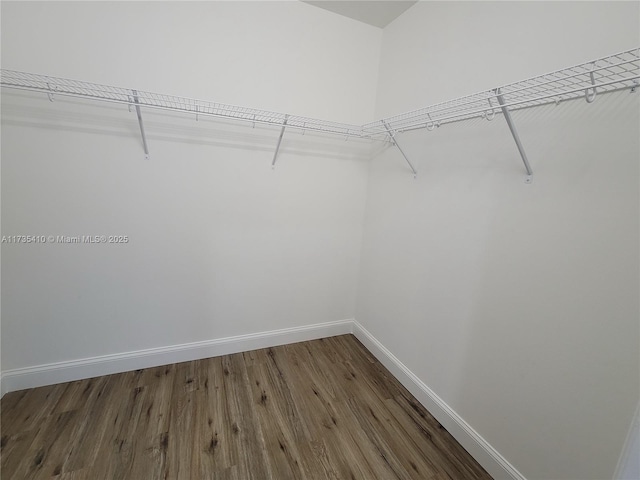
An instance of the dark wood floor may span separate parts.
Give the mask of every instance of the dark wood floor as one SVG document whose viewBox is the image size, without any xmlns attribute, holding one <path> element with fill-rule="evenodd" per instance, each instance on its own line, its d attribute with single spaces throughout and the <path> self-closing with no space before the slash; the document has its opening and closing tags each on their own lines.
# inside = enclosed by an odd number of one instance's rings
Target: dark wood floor
<svg viewBox="0 0 640 480">
<path fill-rule="evenodd" d="M 272 480 L 305 479 L 385 480 L 400 479 L 440 480 L 487 479 L 491 478 L 470 456 L 352 335 L 342 336 L 91 379 L 11 393 L 2 398 L 1 480 L 20 479 L 92 480 L 109 479 L 155 480 L 159 479 Z"/>
</svg>

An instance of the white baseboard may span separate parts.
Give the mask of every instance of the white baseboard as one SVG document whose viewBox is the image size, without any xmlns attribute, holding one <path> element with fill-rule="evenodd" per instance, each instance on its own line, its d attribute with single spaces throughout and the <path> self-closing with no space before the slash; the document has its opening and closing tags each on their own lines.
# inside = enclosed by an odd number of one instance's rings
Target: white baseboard
<svg viewBox="0 0 640 480">
<path fill-rule="evenodd" d="M 343 320 L 298 327 L 290 328 L 171 346 L 143 350 L 10 370 L 2 373 L 0 380 L 0 389 L 3 394 L 13 391 L 163 365 L 206 358 L 351 333 L 377 358 L 496 480 L 527 480 L 466 422 L 356 320 Z"/>
<path fill-rule="evenodd" d="M 524 476 L 514 467 L 461 417 L 398 359 L 358 322 L 353 320 L 353 333 L 356 337 L 416 398 L 476 460 L 496 480 L 526 480 Z"/>
<path fill-rule="evenodd" d="M 0 390 L 2 394 L 23 389 L 55 384 L 152 367 L 247 351 L 344 334 L 352 333 L 353 320 L 336 321 L 224 338 L 103 356 L 16 369 L 3 372 L 0 378 Z"/>
</svg>

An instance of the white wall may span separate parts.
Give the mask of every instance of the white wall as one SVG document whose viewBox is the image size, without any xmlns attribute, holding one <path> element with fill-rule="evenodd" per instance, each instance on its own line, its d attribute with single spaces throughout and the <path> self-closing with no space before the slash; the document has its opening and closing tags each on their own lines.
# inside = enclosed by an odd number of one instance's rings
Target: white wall
<svg viewBox="0 0 640 480">
<path fill-rule="evenodd" d="M 377 29 L 299 2 L 284 1 L 141 2 L 34 2 L 2 2 L 2 66 L 6 68 L 195 98 L 339 121 L 361 123 L 371 120 L 375 105 L 372 99 L 376 89 L 381 31 Z"/>
<path fill-rule="evenodd" d="M 2 102 L 2 235 L 129 235 L 127 245 L 2 245 L 2 366 L 5 370 L 350 318 L 354 317 L 357 274 L 366 191 L 368 144 L 286 132 L 275 171 L 270 169 L 279 129 L 242 126 L 147 111 L 143 111 L 152 160 L 144 161 L 136 117 L 124 107 L 92 104 L 59 97 L 51 104 L 44 95 L 4 92 Z M 298 2 L 43 2 L 2 2 L 2 67 L 344 121 L 360 123 L 371 119 L 374 109 L 381 31 Z"/>
<path fill-rule="evenodd" d="M 2 245 L 2 369 L 11 369 L 353 317 L 359 321 L 529 479 L 611 478 L 638 398 L 638 97 L 628 93 L 513 114 L 536 174 L 533 185 L 525 185 L 523 168 L 505 124 L 477 121 L 404 135 L 400 140 L 421 173 L 415 181 L 394 148 L 375 157 L 368 171 L 368 144 L 287 132 L 275 172 L 269 168 L 278 131 L 144 112 L 153 160 L 144 162 L 135 115 L 124 108 L 11 92 L 2 97 L 2 234 L 126 234 L 128 245 Z M 637 3 L 424 2 L 416 5 L 383 32 L 298 2 L 2 3 L 2 67 L 358 123 L 509 82 L 635 46 L 639 40 Z"/>
<path fill-rule="evenodd" d="M 524 168 L 503 118 L 446 125 L 433 132 L 417 131 L 397 137 L 418 170 L 415 181 L 399 153 L 392 148 L 374 158 L 370 173 L 357 318 L 366 328 L 528 479 L 611 479 L 638 399 L 639 280 L 639 94 L 625 92 L 596 99 L 591 106 L 581 101 L 514 113 L 513 117 L 534 170 L 534 183 L 524 184 Z M 417 4 L 384 30 L 377 117 L 486 89 L 639 45 L 638 3 L 474 2 L 424 2 Z"/>
</svg>

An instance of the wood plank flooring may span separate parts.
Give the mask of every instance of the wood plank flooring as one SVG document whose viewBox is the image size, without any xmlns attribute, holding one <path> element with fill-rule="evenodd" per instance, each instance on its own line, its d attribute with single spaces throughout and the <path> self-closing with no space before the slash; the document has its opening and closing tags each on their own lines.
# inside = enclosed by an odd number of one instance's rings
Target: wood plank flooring
<svg viewBox="0 0 640 480">
<path fill-rule="evenodd" d="M 131 479 L 136 480 L 191 480 L 204 479 L 227 480 L 397 480 L 475 480 L 491 478 L 449 434 L 352 335 L 331 338 L 212 358 L 10 393 L 1 402 L 1 446 L 0 477 L 4 480 L 42 479 L 71 480 Z"/>
</svg>

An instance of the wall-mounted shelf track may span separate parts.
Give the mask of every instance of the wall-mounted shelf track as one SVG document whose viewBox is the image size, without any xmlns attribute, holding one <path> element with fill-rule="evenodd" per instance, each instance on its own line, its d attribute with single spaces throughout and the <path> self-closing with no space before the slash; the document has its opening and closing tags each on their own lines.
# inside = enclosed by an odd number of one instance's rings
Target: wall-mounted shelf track
<svg viewBox="0 0 640 480">
<path fill-rule="evenodd" d="M 509 111 L 584 98 L 589 104 L 603 94 L 630 88 L 634 93 L 640 85 L 640 47 L 528 79 L 448 101 L 362 125 L 357 125 L 321 120 L 312 118 L 168 95 L 4 69 L 0 70 L 0 86 L 7 88 L 26 90 L 46 93 L 51 101 L 58 95 L 123 104 L 135 107 L 138 117 L 146 157 L 148 152 L 142 119 L 141 109 L 146 108 L 169 110 L 199 116 L 209 116 L 255 124 L 271 125 L 280 128 L 280 133 L 271 165 L 275 165 L 282 138 L 286 129 L 318 132 L 340 136 L 389 141 L 398 148 L 415 176 L 417 172 L 407 156 L 398 145 L 396 136 L 400 133 L 418 129 L 432 130 L 448 123 L 477 118 L 494 119 L 497 114 L 503 114 L 513 135 L 527 172 L 527 182 L 531 183 L 532 171 Z"/>
</svg>

